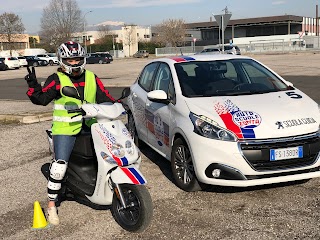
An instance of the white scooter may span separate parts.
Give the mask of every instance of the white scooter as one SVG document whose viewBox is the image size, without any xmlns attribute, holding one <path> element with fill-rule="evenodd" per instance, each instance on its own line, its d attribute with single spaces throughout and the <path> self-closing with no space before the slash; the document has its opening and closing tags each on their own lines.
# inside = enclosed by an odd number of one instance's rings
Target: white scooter
<svg viewBox="0 0 320 240">
<path fill-rule="evenodd" d="M 90 104 L 84 103 L 79 110 L 69 110 L 69 112 L 77 112 L 85 118 L 96 118 L 97 122 L 91 126 L 91 132 L 79 134 L 69 161 L 67 171 L 58 196 L 67 199 L 73 199 L 95 208 L 102 206 L 111 206 L 111 211 L 114 218 L 119 225 L 127 231 L 136 232 L 141 232 L 147 228 L 151 221 L 153 214 L 153 206 L 150 194 L 145 186 L 146 180 L 138 169 L 141 161 L 139 150 L 135 145 L 127 129 L 121 120 L 117 119 L 125 110 L 121 103 L 116 103 Z M 65 87 L 61 90 L 67 96 L 80 99 L 75 88 L 71 87 Z M 42 166 L 42 172 L 48 179 L 50 164 L 47 163 Z M 130 88 L 125 88 L 120 99 L 127 97 L 130 92 Z M 52 145 L 51 137 L 49 141 Z M 54 149 L 51 145 L 49 149 Z M 50 136 L 50 132 L 46 131 Z"/>
</svg>

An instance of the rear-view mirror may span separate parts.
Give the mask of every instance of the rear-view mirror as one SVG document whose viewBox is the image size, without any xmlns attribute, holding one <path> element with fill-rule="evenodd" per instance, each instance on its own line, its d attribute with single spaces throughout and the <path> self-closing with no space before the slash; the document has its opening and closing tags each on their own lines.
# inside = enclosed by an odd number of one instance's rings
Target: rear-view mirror
<svg viewBox="0 0 320 240">
<path fill-rule="evenodd" d="M 66 96 L 74 98 L 81 100 L 82 100 L 78 93 L 78 91 L 73 87 L 68 86 L 64 86 L 62 89 L 62 93 Z"/>
</svg>

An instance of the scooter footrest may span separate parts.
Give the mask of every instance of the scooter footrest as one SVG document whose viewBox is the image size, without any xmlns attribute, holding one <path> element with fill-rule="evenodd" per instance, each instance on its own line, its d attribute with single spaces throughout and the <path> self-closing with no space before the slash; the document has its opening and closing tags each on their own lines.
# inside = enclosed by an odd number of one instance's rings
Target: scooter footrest
<svg viewBox="0 0 320 240">
<path fill-rule="evenodd" d="M 92 196 L 94 192 L 95 187 L 85 183 L 69 177 L 67 183 L 68 187 L 72 190 L 72 192 L 78 193 L 80 195 L 85 195 Z"/>
</svg>

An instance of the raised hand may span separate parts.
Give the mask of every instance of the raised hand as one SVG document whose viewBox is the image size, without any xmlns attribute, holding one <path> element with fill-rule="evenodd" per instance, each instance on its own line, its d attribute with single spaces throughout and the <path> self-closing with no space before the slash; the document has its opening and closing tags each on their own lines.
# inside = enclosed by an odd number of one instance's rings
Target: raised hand
<svg viewBox="0 0 320 240">
<path fill-rule="evenodd" d="M 28 83 L 31 82 L 37 82 L 36 73 L 35 74 L 35 69 L 36 68 L 32 67 L 31 71 L 28 65 L 27 68 L 29 75 L 28 73 L 25 77 L 25 79 Z"/>
</svg>

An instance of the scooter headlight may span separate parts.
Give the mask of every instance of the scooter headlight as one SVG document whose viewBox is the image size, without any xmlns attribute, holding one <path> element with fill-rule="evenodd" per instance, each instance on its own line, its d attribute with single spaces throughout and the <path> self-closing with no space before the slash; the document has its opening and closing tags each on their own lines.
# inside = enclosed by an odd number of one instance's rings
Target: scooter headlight
<svg viewBox="0 0 320 240">
<path fill-rule="evenodd" d="M 133 141 L 127 140 L 125 143 L 125 147 L 128 154 L 133 155 L 134 153 L 134 147 L 135 147 L 133 143 L 131 142 Z"/>
<path fill-rule="evenodd" d="M 193 124 L 195 129 L 194 131 L 198 134 L 204 137 L 218 140 L 227 141 L 237 141 L 237 137 L 231 132 L 221 127 L 214 121 L 204 116 L 200 116 L 192 113 L 189 114 L 190 118 Z"/>
<path fill-rule="evenodd" d="M 120 158 L 124 157 L 125 155 L 125 151 L 122 145 L 118 143 L 116 143 L 112 145 L 112 153 L 116 156 Z"/>
</svg>

